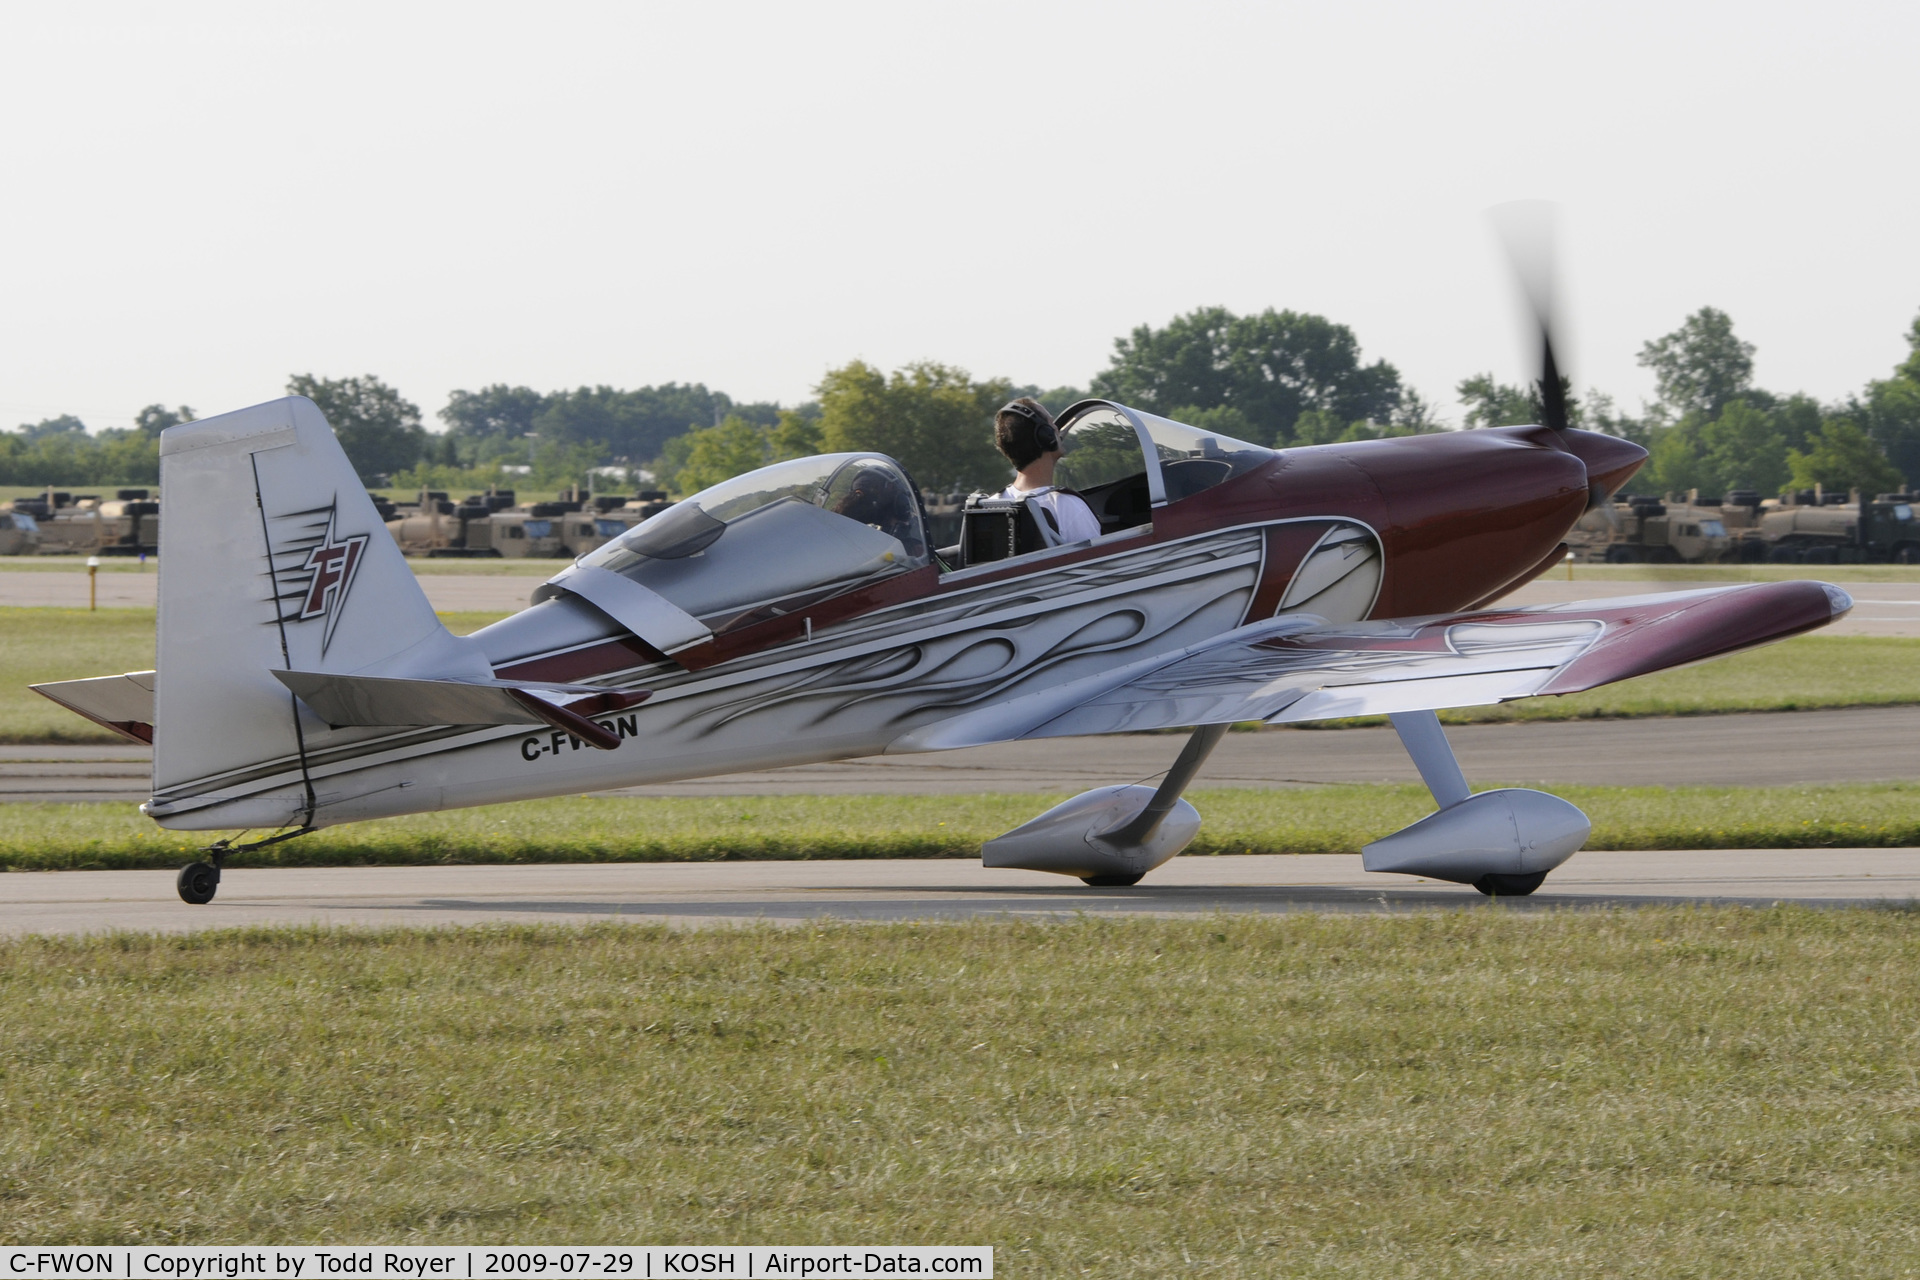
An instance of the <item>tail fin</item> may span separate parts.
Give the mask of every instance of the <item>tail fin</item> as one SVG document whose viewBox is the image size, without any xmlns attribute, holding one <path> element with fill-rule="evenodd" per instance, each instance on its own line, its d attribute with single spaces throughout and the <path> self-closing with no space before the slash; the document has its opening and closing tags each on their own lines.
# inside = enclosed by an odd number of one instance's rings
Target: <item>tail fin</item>
<svg viewBox="0 0 1920 1280">
<path fill-rule="evenodd" d="M 152 816 L 169 826 L 201 829 L 310 823 L 316 801 L 305 768 L 311 737 L 328 731 L 271 672 L 281 670 L 410 678 L 491 679 L 492 670 L 475 643 L 453 636 L 443 628 L 320 411 L 306 398 L 291 397 L 167 429 L 160 435 L 161 485 L 167 506 L 160 570 Z"/>
</svg>

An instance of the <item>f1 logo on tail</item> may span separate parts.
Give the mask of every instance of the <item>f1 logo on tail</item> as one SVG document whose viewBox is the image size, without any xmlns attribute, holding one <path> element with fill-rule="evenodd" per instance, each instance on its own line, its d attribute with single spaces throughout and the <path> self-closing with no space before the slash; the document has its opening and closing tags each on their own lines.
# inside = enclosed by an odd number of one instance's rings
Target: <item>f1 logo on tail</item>
<svg viewBox="0 0 1920 1280">
<path fill-rule="evenodd" d="M 330 509 L 323 541 L 309 552 L 302 567 L 310 571 L 311 576 L 298 618 L 302 620 L 325 618 L 321 652 L 328 647 L 369 539 L 366 534 L 335 537 L 335 511 Z"/>
</svg>

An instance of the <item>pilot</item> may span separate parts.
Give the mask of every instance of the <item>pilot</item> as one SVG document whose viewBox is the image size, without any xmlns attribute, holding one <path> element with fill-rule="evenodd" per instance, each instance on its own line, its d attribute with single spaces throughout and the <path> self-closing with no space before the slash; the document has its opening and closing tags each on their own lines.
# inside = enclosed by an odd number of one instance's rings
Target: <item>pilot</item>
<svg viewBox="0 0 1920 1280">
<path fill-rule="evenodd" d="M 1055 467 L 1062 455 L 1057 429 L 1051 416 L 1037 400 L 1023 396 L 1002 407 L 995 415 L 995 444 L 1016 470 L 1014 482 L 997 496 L 1026 503 L 1048 547 L 1100 537 L 1102 527 L 1086 502 L 1076 494 L 1053 488 Z"/>
</svg>

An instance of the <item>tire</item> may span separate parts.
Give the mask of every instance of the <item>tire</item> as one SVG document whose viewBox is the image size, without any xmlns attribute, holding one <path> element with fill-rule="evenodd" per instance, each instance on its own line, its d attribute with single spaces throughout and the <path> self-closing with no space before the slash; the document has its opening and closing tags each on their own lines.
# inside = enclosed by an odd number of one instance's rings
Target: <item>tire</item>
<svg viewBox="0 0 1920 1280">
<path fill-rule="evenodd" d="M 1615 545 L 1607 549 L 1605 556 L 1605 562 L 1611 564 L 1624 564 L 1633 562 L 1635 557 L 1631 549 L 1622 545 Z"/>
<path fill-rule="evenodd" d="M 1905 565 L 1911 565 L 1920 563 L 1920 547 L 1913 543 L 1903 543 L 1898 546 L 1893 557 L 1894 562 Z"/>
<path fill-rule="evenodd" d="M 1082 877 L 1083 883 L 1090 887 L 1127 887 L 1137 884 L 1142 877 L 1141 873 L 1129 876 L 1121 875 L 1106 875 Z"/>
<path fill-rule="evenodd" d="M 176 879 L 176 888 L 182 900 L 190 905 L 205 905 L 214 899 L 221 873 L 211 863 L 197 862 L 181 867 Z"/>
<path fill-rule="evenodd" d="M 1473 882 L 1473 887 L 1488 897 L 1521 897 L 1530 895 L 1536 891 L 1545 880 L 1547 872 L 1527 874 L 1488 874 Z"/>
</svg>

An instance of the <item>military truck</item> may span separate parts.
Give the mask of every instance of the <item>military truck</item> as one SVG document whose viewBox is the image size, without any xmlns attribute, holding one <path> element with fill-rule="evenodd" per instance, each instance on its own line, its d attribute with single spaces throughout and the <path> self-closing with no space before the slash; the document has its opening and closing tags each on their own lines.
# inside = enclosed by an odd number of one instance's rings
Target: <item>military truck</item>
<svg viewBox="0 0 1920 1280">
<path fill-rule="evenodd" d="M 1826 494 L 1818 490 L 1803 490 L 1760 504 L 1756 532 L 1769 563 L 1827 564 L 1881 562 L 1920 564 L 1920 522 L 1916 522 L 1914 496 L 1908 492 L 1885 493 L 1871 499 L 1858 495 Z"/>
<path fill-rule="evenodd" d="M 37 522 L 33 516 L 21 511 L 0 512 L 0 555 L 29 555 L 37 552 L 39 544 L 39 531 Z"/>
<path fill-rule="evenodd" d="M 48 490 L 45 499 L 15 502 L 16 513 L 28 515 L 39 527 L 38 552 L 44 554 L 129 556 L 157 554 L 159 538 L 159 505 L 146 488 L 119 489 L 113 499 Z"/>
<path fill-rule="evenodd" d="M 415 502 L 404 504 L 378 503 L 387 519 L 387 527 L 404 554 L 437 557 L 488 557 L 499 554 L 492 549 L 490 521 L 495 513 L 514 506 L 515 494 L 510 490 L 471 495 L 456 506 L 443 491 L 423 490 Z"/>
<path fill-rule="evenodd" d="M 1688 501 L 1670 501 L 1635 495 L 1627 500 L 1591 510 L 1584 514 L 1566 540 L 1577 561 L 1615 563 L 1713 563 L 1725 558 L 1735 543 L 1722 520 L 1721 508 Z"/>
<path fill-rule="evenodd" d="M 470 496 L 457 506 L 443 495 L 424 493 L 418 503 L 395 506 L 388 527 L 404 554 L 430 557 L 576 558 L 619 536 L 652 511 L 630 512 L 631 500 L 620 494 L 516 505 L 511 491 Z"/>
</svg>

